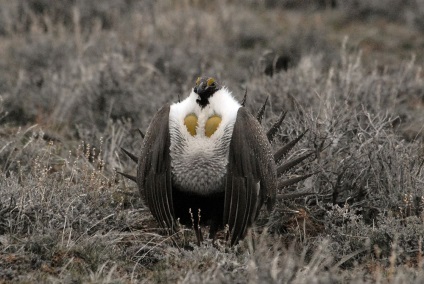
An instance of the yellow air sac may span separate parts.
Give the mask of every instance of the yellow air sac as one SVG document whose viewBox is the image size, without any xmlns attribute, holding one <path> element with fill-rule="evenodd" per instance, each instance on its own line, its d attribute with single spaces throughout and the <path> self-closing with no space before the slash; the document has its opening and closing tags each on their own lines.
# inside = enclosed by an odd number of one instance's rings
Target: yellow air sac
<svg viewBox="0 0 424 284">
<path fill-rule="evenodd" d="M 192 114 L 189 114 L 189 115 L 185 117 L 184 122 L 185 126 L 186 126 L 189 133 L 193 136 L 197 135 L 196 134 L 196 128 L 198 123 L 198 119 L 197 119 L 196 115 Z"/>
<path fill-rule="evenodd" d="M 215 132 L 219 126 L 222 120 L 222 118 L 216 115 L 213 116 L 212 116 L 206 121 L 205 128 L 205 135 L 208 137 L 212 136 Z"/>
</svg>

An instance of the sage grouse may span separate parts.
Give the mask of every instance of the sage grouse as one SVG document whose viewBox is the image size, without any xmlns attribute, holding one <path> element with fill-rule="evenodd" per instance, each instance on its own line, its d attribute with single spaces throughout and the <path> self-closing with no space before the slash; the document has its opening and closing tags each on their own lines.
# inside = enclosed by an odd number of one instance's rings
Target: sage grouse
<svg viewBox="0 0 424 284">
<path fill-rule="evenodd" d="M 123 149 L 128 156 L 138 163 L 137 176 L 123 175 L 137 182 L 140 191 L 151 212 L 160 225 L 171 233 L 177 232 L 179 224 L 193 226 L 199 244 L 202 240 L 201 225 L 210 225 L 209 237 L 214 239 L 218 230 L 228 226 L 228 236 L 232 236 L 229 244 L 234 245 L 245 236 L 247 230 L 258 216 L 262 206 L 265 202 L 269 211 L 276 202 L 276 193 L 279 188 L 293 184 L 309 176 L 302 176 L 278 182 L 277 175 L 284 172 L 308 157 L 309 154 L 283 164 L 277 168 L 277 164 L 302 137 L 304 133 L 273 154 L 270 143 L 284 119 L 284 113 L 266 134 L 260 124 L 265 107 L 265 103 L 255 117 L 241 104 L 234 99 L 228 89 L 219 85 L 213 78 L 200 77 L 188 97 L 183 101 L 162 107 L 152 119 L 145 136 L 140 159 Z"/>
</svg>

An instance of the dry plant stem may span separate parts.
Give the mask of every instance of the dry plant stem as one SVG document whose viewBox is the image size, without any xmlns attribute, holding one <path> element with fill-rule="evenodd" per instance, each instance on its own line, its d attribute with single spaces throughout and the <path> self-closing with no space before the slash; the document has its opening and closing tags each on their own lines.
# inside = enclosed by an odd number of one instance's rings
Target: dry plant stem
<svg viewBox="0 0 424 284">
<path fill-rule="evenodd" d="M 220 5 L 201 0 L 183 1 L 116 1 L 112 0 L 92 1 L 0 0 L 0 252 L 0 283 L 277 283 L 424 283 L 422 248 L 424 199 L 423 104 L 424 77 L 423 68 L 424 1 L 383 0 L 379 1 L 274 1 L 219 1 Z M 199 216 L 192 216 L 193 228 L 181 228 L 182 238 L 165 234 L 145 208 L 133 182 L 124 183 L 114 172 L 135 173 L 135 165 L 119 151 L 120 145 L 138 156 L 144 141 L 136 129 L 146 129 L 154 113 L 165 104 L 183 99 L 197 75 L 215 76 L 231 89 L 235 98 L 251 110 L 259 110 L 268 95 L 267 113 L 262 116 L 262 124 L 269 132 L 274 152 L 287 145 L 276 157 L 287 161 L 312 151 L 316 153 L 282 175 L 282 180 L 317 173 L 285 188 L 271 214 L 261 214 L 250 236 L 233 248 L 226 244 L 213 246 L 207 241 L 193 247 Z M 280 128 L 273 128 L 281 110 L 287 111 Z M 231 231 L 227 226 L 217 238 L 229 239 Z M 308 130 L 296 144 L 288 144 Z"/>
</svg>

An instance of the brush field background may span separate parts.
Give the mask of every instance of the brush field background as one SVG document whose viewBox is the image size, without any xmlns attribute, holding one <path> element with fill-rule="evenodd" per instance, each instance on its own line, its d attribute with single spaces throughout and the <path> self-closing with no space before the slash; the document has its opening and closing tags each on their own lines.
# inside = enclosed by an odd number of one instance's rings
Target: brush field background
<svg viewBox="0 0 424 284">
<path fill-rule="evenodd" d="M 96 1 L 0 0 L 0 283 L 129 283 L 133 282 L 228 283 L 419 283 L 424 282 L 423 257 L 424 213 L 424 70 L 424 2 L 420 0 L 296 1 L 291 0 L 151 1 Z M 175 243 L 160 233 L 148 210 L 142 204 L 135 184 L 117 175 L 116 170 L 134 174 L 135 165 L 119 151 L 121 146 L 139 155 L 142 142 L 136 129 L 145 131 L 154 112 L 166 102 L 174 102 L 188 94 L 196 78 L 201 74 L 216 77 L 240 100 L 247 88 L 247 106 L 255 113 L 268 95 L 269 100 L 263 125 L 268 128 L 284 109 L 288 114 L 273 144 L 276 148 L 308 129 L 307 134 L 286 159 L 314 150 L 316 159 L 311 158 L 285 177 L 317 172 L 313 176 L 280 192 L 280 199 L 273 213 L 263 215 L 245 240 L 231 249 L 221 240 L 216 248 L 208 241 L 198 248 L 190 228 L 181 231 Z"/>
</svg>

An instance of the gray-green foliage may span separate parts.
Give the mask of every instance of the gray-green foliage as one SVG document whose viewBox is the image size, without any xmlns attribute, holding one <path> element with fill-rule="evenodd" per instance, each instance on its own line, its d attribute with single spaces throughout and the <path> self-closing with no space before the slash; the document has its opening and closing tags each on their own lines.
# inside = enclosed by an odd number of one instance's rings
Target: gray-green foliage
<svg viewBox="0 0 424 284">
<path fill-rule="evenodd" d="M 121 1 L 72 1 L 60 3 L 38 0 L 9 2 L 0 0 L 0 174 L 0 279 L 6 281 L 73 282 L 112 283 L 147 282 L 217 283 L 226 282 L 311 283 L 391 281 L 395 283 L 420 283 L 424 278 L 422 266 L 424 173 L 423 131 L 424 85 L 421 54 L 390 54 L 396 64 L 387 64 L 372 60 L 338 30 L 346 24 L 374 20 L 366 15 L 382 10 L 378 17 L 408 27 L 420 28 L 421 3 L 410 1 L 396 14 L 397 1 L 355 1 L 359 6 L 356 18 L 349 14 L 353 1 L 319 1 L 301 6 L 291 1 L 220 1 L 218 6 L 205 1 Z M 259 218 L 258 225 L 239 246 L 229 248 L 220 240 L 216 248 L 208 241 L 200 247 L 193 246 L 194 236 L 190 230 L 183 230 L 175 240 L 161 234 L 149 212 L 142 204 L 135 185 L 116 176 L 114 170 L 133 171 L 135 166 L 120 155 L 119 147 L 123 146 L 138 154 L 142 143 L 135 128 L 145 129 L 156 110 L 166 102 L 173 102 L 188 93 L 196 77 L 201 74 L 216 76 L 240 99 L 247 88 L 247 106 L 256 112 L 266 97 L 270 96 L 264 126 L 270 126 L 282 110 L 289 111 L 274 144 L 274 149 L 308 129 L 307 134 L 286 158 L 313 151 L 317 154 L 287 176 L 316 173 L 298 185 L 283 189 L 273 214 Z"/>
</svg>

